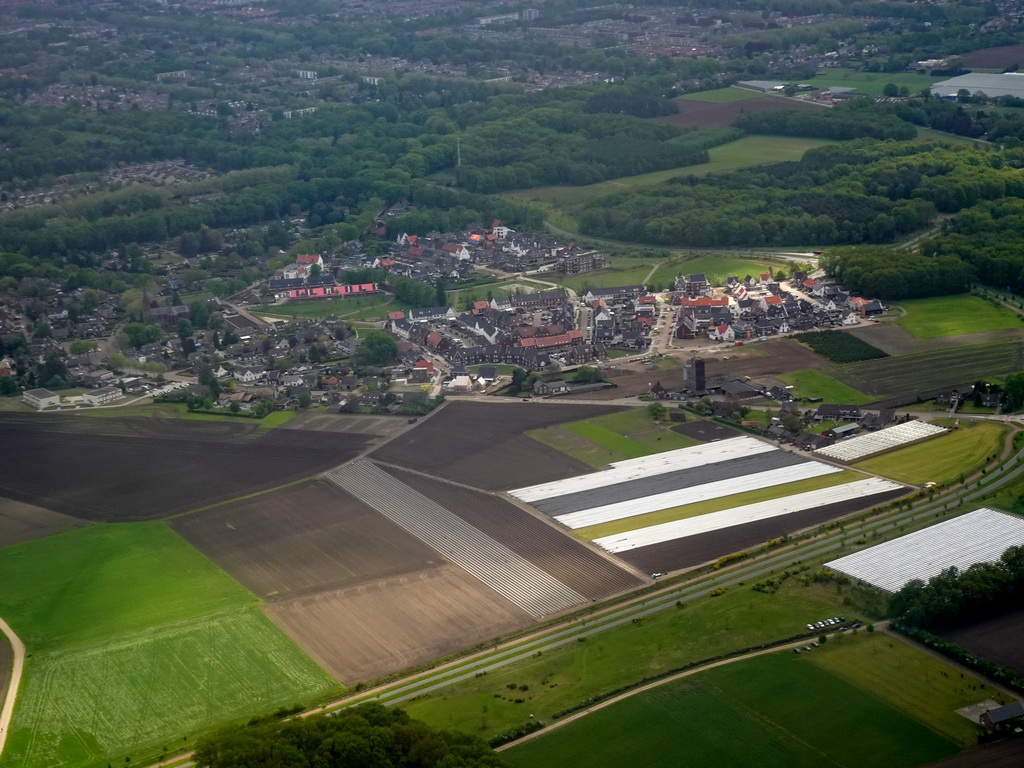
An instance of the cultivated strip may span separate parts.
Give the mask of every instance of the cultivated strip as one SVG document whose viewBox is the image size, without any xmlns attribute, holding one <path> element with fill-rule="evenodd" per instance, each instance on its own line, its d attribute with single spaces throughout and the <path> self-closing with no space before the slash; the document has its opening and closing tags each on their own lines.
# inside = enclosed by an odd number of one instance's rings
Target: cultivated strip
<svg viewBox="0 0 1024 768">
<path fill-rule="evenodd" d="M 666 473 L 778 450 L 774 446 L 750 437 L 739 437 L 706 444 L 613 463 L 604 471 L 513 490 L 508 492 L 523 501 L 530 503 L 540 500 L 594 489 Z"/>
<path fill-rule="evenodd" d="M 693 487 L 641 497 L 555 517 L 557 521 L 570 528 L 580 528 L 725 496 L 753 491 L 843 471 L 834 466 L 812 461 L 779 470 L 773 470 L 721 480 Z"/>
<path fill-rule="evenodd" d="M 546 514 L 554 517 L 632 499 L 691 488 L 709 483 L 792 467 L 806 463 L 807 459 L 796 454 L 779 450 L 709 464 L 699 467 L 678 470 L 598 488 L 534 502 L 533 506 Z"/>
<path fill-rule="evenodd" d="M 867 498 L 903 488 L 900 484 L 877 478 L 871 478 L 839 486 L 816 490 L 734 508 L 639 529 L 596 539 L 594 543 L 611 552 L 617 553 L 735 526 L 802 511 L 834 503 L 840 499 Z"/>
<path fill-rule="evenodd" d="M 589 601 L 581 595 L 497 541 L 366 460 L 359 460 L 327 473 L 327 477 L 460 567 L 536 618 L 563 611 Z"/>
</svg>

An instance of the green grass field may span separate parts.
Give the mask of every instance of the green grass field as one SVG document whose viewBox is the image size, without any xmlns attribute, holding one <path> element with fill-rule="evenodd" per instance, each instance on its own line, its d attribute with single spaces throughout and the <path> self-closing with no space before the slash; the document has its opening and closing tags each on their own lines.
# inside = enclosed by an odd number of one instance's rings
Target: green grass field
<svg viewBox="0 0 1024 768">
<path fill-rule="evenodd" d="M 914 484 L 929 482 L 943 483 L 957 480 L 961 474 L 968 475 L 977 470 L 987 462 L 987 458 L 1002 451 L 1007 427 L 1001 424 L 990 422 L 972 422 L 962 419 L 960 428 L 956 431 L 853 464 L 854 468 L 888 477 L 896 481 Z"/>
<path fill-rule="evenodd" d="M 723 285 L 725 280 L 729 276 L 738 276 L 741 280 L 748 274 L 755 276 L 770 270 L 774 274 L 780 267 L 786 270 L 786 267 L 753 260 L 739 259 L 728 256 L 714 256 L 710 255 L 695 258 L 685 262 L 680 266 L 685 274 L 701 273 L 706 275 L 713 285 Z"/>
<path fill-rule="evenodd" d="M 807 150 L 834 142 L 817 139 L 757 135 L 745 137 L 736 141 L 714 147 L 709 150 L 709 162 L 615 179 L 584 186 L 554 186 L 533 188 L 504 193 L 503 196 L 540 202 L 548 208 L 545 217 L 557 226 L 572 231 L 578 231 L 577 213 L 583 206 L 604 196 L 623 191 L 623 187 L 634 187 L 659 183 L 674 177 L 722 172 L 768 163 L 799 160 Z"/>
<path fill-rule="evenodd" d="M 669 264 L 678 265 L 682 263 L 682 258 L 674 258 L 666 261 L 629 257 L 616 257 L 611 260 L 611 268 L 575 276 L 564 276 L 553 273 L 544 274 L 542 279 L 573 289 L 578 293 L 583 293 L 592 288 L 601 288 L 624 285 L 639 284 L 647 284 L 647 276 L 660 265 L 670 269 Z"/>
<path fill-rule="evenodd" d="M 792 394 L 796 397 L 804 397 L 808 398 L 819 397 L 828 403 L 859 405 L 867 404 L 878 398 L 865 394 L 842 383 L 815 368 L 786 374 L 780 374 L 776 377 L 784 382 L 793 386 Z"/>
<path fill-rule="evenodd" d="M 684 100 L 697 101 L 711 103 L 727 103 L 755 99 L 764 97 L 761 93 L 737 88 L 728 87 L 723 88 L 686 94 L 677 98 Z"/>
<path fill-rule="evenodd" d="M 915 766 L 957 753 L 956 745 L 896 709 L 814 665 L 806 657 L 777 653 L 717 668 L 644 692 L 503 753 L 515 768 L 543 768 L 574 764 L 573 755 L 588 754 L 587 765 L 596 768 L 639 765 L 668 768 L 683 765 L 755 765 L 769 767 L 884 765 L 891 768 Z"/>
<path fill-rule="evenodd" d="M 339 687 L 259 611 L 257 600 L 160 522 L 95 525 L 0 550 L 0 612 L 26 644 L 30 656 L 3 763 L 25 768 L 100 768 L 128 757 L 149 759 L 191 741 L 201 732 L 237 718 L 267 713 L 280 707 L 321 697 Z"/>
<path fill-rule="evenodd" d="M 942 80 L 930 76 L 907 72 L 889 73 L 875 73 L 844 69 L 834 69 L 805 81 L 818 88 L 837 87 L 847 87 L 856 88 L 861 94 L 882 95 L 885 84 L 892 83 L 899 87 L 907 87 L 912 95 Z"/>
<path fill-rule="evenodd" d="M 671 508 L 579 529 L 572 531 L 575 536 L 589 540 L 668 522 L 704 515 L 736 507 L 844 484 L 863 478 L 862 474 L 851 471 L 842 472 L 803 480 L 787 484 Z"/>
<path fill-rule="evenodd" d="M 526 435 L 595 467 L 600 467 L 613 462 L 697 445 L 698 441 L 673 431 L 667 425 L 654 423 L 648 415 L 645 408 L 630 408 L 629 410 L 592 419 L 530 431 Z"/>
<path fill-rule="evenodd" d="M 813 662 L 854 686 L 911 715 L 949 739 L 965 747 L 974 745 L 981 728 L 954 711 L 988 697 L 1007 704 L 1011 698 L 989 687 L 984 693 L 970 688 L 980 682 L 971 677 L 962 678 L 959 670 L 895 637 L 876 633 L 861 633 L 852 637 L 842 637 L 840 642 L 832 640 L 809 657 Z"/>
<path fill-rule="evenodd" d="M 979 296 L 965 294 L 905 301 L 899 305 L 907 312 L 896 323 L 918 338 L 932 338 L 1022 327 L 1021 317 L 1008 308 L 993 305 Z"/>
<path fill-rule="evenodd" d="M 5 764 L 25 768 L 95 768 L 163 754 L 191 742 L 196 736 L 224 722 L 264 714 L 330 693 L 337 685 L 255 607 L 244 607 L 128 634 L 112 640 L 80 645 L 34 656 L 28 667 L 5 752 Z"/>
<path fill-rule="evenodd" d="M 771 596 L 739 586 L 719 597 L 695 601 L 684 608 L 662 611 L 635 624 L 629 623 L 578 642 L 552 649 L 497 672 L 460 682 L 402 704 L 411 715 L 438 727 L 454 728 L 487 737 L 528 721 L 530 713 L 545 721 L 555 712 L 579 703 L 589 697 L 618 688 L 655 673 L 732 650 L 792 635 L 815 617 L 835 615 L 845 595 L 834 586 L 785 587 Z M 529 690 L 510 693 L 507 684 L 527 685 Z"/>
<path fill-rule="evenodd" d="M 356 319 L 364 319 L 378 316 L 382 319 L 388 311 L 407 310 L 408 306 L 389 295 L 375 294 L 375 295 L 338 299 L 327 299 L 278 305 L 264 308 L 254 309 L 254 313 L 263 316 L 285 318 L 310 318 L 321 319 L 332 315 L 350 317 Z"/>
</svg>

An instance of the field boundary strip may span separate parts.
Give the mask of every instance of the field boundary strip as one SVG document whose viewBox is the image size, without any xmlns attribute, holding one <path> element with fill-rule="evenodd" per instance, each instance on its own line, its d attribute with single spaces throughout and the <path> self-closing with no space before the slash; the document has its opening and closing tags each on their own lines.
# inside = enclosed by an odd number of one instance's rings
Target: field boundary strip
<svg viewBox="0 0 1024 768">
<path fill-rule="evenodd" d="M 326 477 L 426 544 L 516 605 L 538 619 L 590 601 L 585 597 L 505 546 L 367 460 L 358 460 L 327 473 Z"/>
<path fill-rule="evenodd" d="M 868 479 L 723 510 L 703 515 L 665 523 L 596 539 L 593 542 L 610 552 L 618 553 L 691 536 L 816 508 L 834 502 L 838 496 L 844 499 L 864 498 L 901 489 L 901 484 L 878 478 Z"/>
<path fill-rule="evenodd" d="M 9 641 L 12 649 L 12 667 L 10 679 L 3 700 L 3 706 L 0 710 L 0 756 L 4 750 L 24 667 L 25 657 L 25 647 L 12 628 L 0 617 L 0 629 Z"/>
</svg>

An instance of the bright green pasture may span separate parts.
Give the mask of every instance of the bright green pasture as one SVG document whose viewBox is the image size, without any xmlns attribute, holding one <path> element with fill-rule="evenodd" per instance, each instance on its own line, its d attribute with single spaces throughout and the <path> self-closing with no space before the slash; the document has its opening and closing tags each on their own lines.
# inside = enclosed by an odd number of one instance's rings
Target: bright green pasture
<svg viewBox="0 0 1024 768">
<path fill-rule="evenodd" d="M 530 715 L 548 722 L 552 713 L 656 673 L 733 650 L 802 632 L 806 623 L 818 617 L 837 615 L 844 595 L 835 586 L 782 589 L 771 596 L 740 586 L 720 596 L 688 603 L 684 608 L 671 609 L 564 646 L 545 650 L 543 654 L 477 678 L 462 681 L 402 705 L 414 717 L 440 727 L 453 728 L 487 737 L 528 721 Z M 529 688 L 512 693 L 507 686 L 512 683 Z"/>
<path fill-rule="evenodd" d="M 623 285 L 646 284 L 648 275 L 661 264 L 658 260 L 632 257 L 618 257 L 612 259 L 610 268 L 604 270 L 572 276 L 563 276 L 556 273 L 546 273 L 542 279 L 570 288 L 578 293 L 583 293 L 592 288 L 603 288 Z M 680 259 L 671 259 L 673 263 L 682 263 Z"/>
<path fill-rule="evenodd" d="M 705 255 L 683 262 L 681 271 L 685 274 L 705 274 L 713 285 L 723 285 L 726 277 L 735 276 L 742 280 L 747 274 L 754 276 L 770 271 L 774 274 L 780 268 L 788 270 L 787 266 L 773 265 L 766 262 L 736 258 L 725 255 Z"/>
<path fill-rule="evenodd" d="M 515 768 L 542 768 L 574 764 L 573 755 L 587 754 L 587 765 L 594 768 L 642 765 L 656 768 L 685 765 L 747 765 L 791 767 L 884 765 L 889 768 L 912 767 L 957 753 L 956 745 L 894 708 L 814 665 L 807 657 L 778 653 L 723 666 L 638 694 L 503 753 Z"/>
<path fill-rule="evenodd" d="M 736 88 L 729 87 L 687 94 L 679 97 L 679 99 L 712 103 L 727 103 L 762 98 L 766 98 L 762 93 Z"/>
<path fill-rule="evenodd" d="M 972 677 L 961 677 L 960 671 L 939 658 L 926 653 L 895 637 L 875 632 L 843 637 L 838 641 L 832 640 L 809 657 L 815 663 L 856 687 L 909 714 L 953 741 L 965 747 L 975 744 L 980 727 L 954 711 L 988 698 L 1007 704 L 1011 698 L 995 689 L 970 690 L 980 682 Z"/>
<path fill-rule="evenodd" d="M 931 338 L 975 333 L 979 332 L 1022 327 L 1021 318 L 1013 311 L 1002 306 L 995 306 L 982 298 L 971 294 L 903 301 L 900 305 L 907 313 L 896 322 L 917 338 Z"/>
<path fill-rule="evenodd" d="M 815 369 L 809 369 L 786 374 L 780 374 L 776 377 L 784 382 L 793 386 L 792 394 L 796 397 L 821 397 L 825 402 L 842 404 L 861 405 L 872 402 L 878 398 L 860 392 Z"/>
<path fill-rule="evenodd" d="M 4 764 L 24 768 L 102 768 L 107 765 L 124 765 L 126 757 L 143 765 L 171 749 L 180 749 L 200 734 L 229 721 L 271 712 L 326 695 L 338 686 L 255 607 L 242 607 L 162 626 L 145 629 L 103 641 L 78 645 L 33 656 L 28 667 L 6 748 Z"/>
<path fill-rule="evenodd" d="M 859 473 L 846 470 L 841 472 L 802 480 L 786 484 L 670 508 L 574 530 L 573 535 L 590 540 L 673 521 L 695 517 L 741 506 L 845 484 L 865 478 Z M 837 494 L 842 496 L 842 488 L 837 488 Z"/>
<path fill-rule="evenodd" d="M 653 422 L 645 408 L 632 408 L 625 411 L 582 421 L 530 431 L 528 435 L 541 442 L 595 467 L 600 467 L 614 462 L 697 445 L 699 441 L 673 431 L 666 425 Z"/>
<path fill-rule="evenodd" d="M 161 521 L 95 525 L 0 549 L 0 613 L 33 653 L 118 636 L 153 626 L 169 624 L 222 610 L 256 603 L 256 599 L 180 538 Z"/>
<path fill-rule="evenodd" d="M 294 318 L 298 317 L 320 319 L 333 315 L 337 316 L 360 317 L 368 313 L 382 317 L 389 311 L 406 310 L 409 306 L 394 299 L 390 295 L 380 294 L 372 295 L 347 298 L 314 300 L 302 302 L 293 302 L 253 310 L 256 314 L 274 317 Z"/>
<path fill-rule="evenodd" d="M 847 87 L 856 88 L 861 94 L 882 95 L 885 84 L 892 83 L 899 87 L 907 87 L 912 95 L 942 80 L 931 76 L 905 72 L 893 73 L 875 73 L 846 69 L 832 69 L 803 82 L 811 84 L 820 89 L 831 87 Z"/>
<path fill-rule="evenodd" d="M 853 465 L 857 469 L 885 476 L 900 482 L 915 484 L 930 482 L 942 483 L 956 480 L 961 474 L 969 475 L 987 463 L 987 458 L 1001 453 L 1007 428 L 1002 424 L 991 422 L 972 422 L 962 419 L 958 430 L 919 443 L 859 462 Z"/>
</svg>

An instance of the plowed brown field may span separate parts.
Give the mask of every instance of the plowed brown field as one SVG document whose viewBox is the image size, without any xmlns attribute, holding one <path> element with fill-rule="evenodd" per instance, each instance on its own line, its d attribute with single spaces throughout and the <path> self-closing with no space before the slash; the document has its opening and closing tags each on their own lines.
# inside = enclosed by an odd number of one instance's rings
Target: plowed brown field
<svg viewBox="0 0 1024 768">
<path fill-rule="evenodd" d="M 532 617 L 460 569 L 447 565 L 337 590 L 271 603 L 266 608 L 268 615 L 329 673 L 345 684 L 371 680 L 475 645 L 532 623 Z"/>
</svg>

